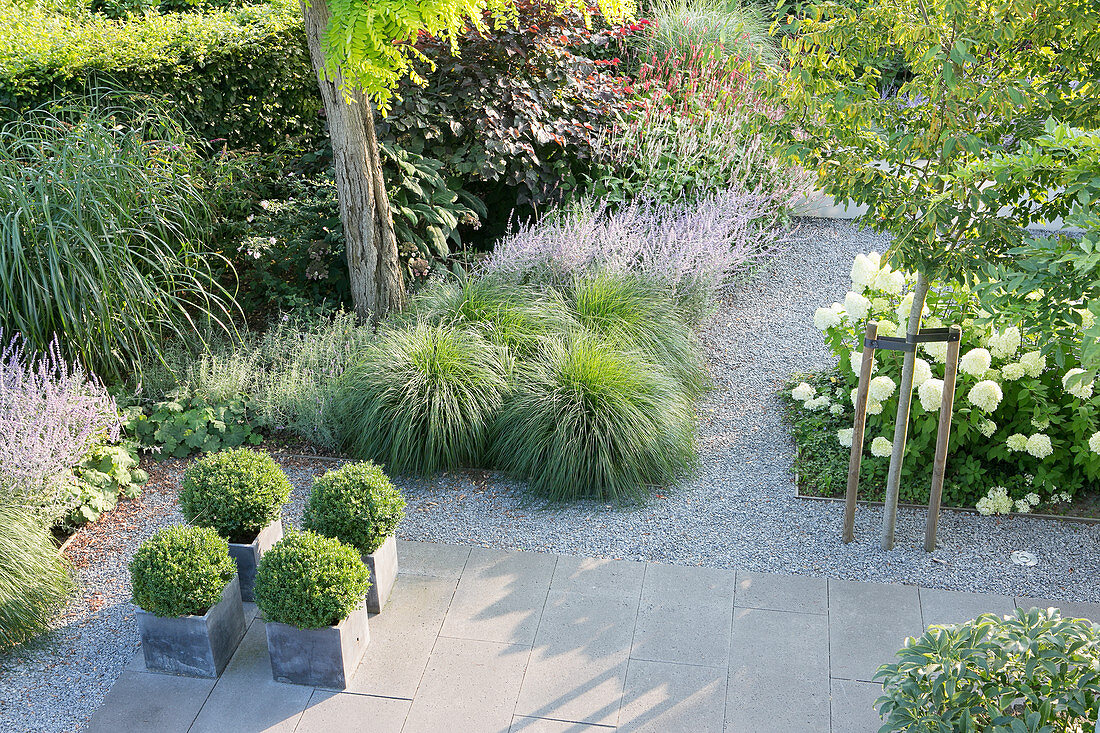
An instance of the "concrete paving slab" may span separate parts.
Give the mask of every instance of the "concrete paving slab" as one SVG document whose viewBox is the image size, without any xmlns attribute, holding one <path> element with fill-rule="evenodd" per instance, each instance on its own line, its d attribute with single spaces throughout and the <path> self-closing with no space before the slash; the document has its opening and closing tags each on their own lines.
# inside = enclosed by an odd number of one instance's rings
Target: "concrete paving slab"
<svg viewBox="0 0 1100 733">
<path fill-rule="evenodd" d="M 313 692 L 312 687 L 274 682 L 268 653 L 265 626 L 261 623 L 252 623 L 237 652 L 210 694 L 191 728 L 192 733 L 251 733 L 293 731 Z"/>
<path fill-rule="evenodd" d="M 528 646 L 464 639 L 441 638 L 436 643 L 404 726 L 405 733 L 438 733 L 442 731 L 477 731 L 487 733 L 507 733 L 511 725 L 517 697 L 531 650 Z"/>
<path fill-rule="evenodd" d="M 638 597 L 646 567 L 644 563 L 639 562 L 566 556 L 560 556 L 557 561 L 550 588 L 554 591 L 617 596 Z"/>
<path fill-rule="evenodd" d="M 639 600 L 620 597 L 550 592 L 515 711 L 517 715 L 610 725 L 615 725 L 625 681 L 628 660 Z"/>
<path fill-rule="evenodd" d="M 401 733 L 413 701 L 408 700 L 323 690 L 316 690 L 310 700 L 296 729 L 296 733 Z"/>
<path fill-rule="evenodd" d="M 883 723 L 874 706 L 875 701 L 882 695 L 882 685 L 875 683 L 834 679 L 831 684 L 832 733 L 876 733 Z"/>
<path fill-rule="evenodd" d="M 397 544 L 399 563 L 399 575 L 424 575 L 437 577 L 460 578 L 471 551 L 471 547 L 412 541 L 398 540 Z"/>
<path fill-rule="evenodd" d="M 667 733 L 671 731 L 682 731 L 694 733 L 723 733 L 724 723 L 727 672 L 725 666 L 718 668 L 647 661 L 632 659 L 629 664 L 621 709 L 619 715 L 618 730 L 639 733 Z"/>
<path fill-rule="evenodd" d="M 458 582 L 456 578 L 417 576 L 401 576 L 397 580 L 388 604 L 382 613 L 370 618 L 371 641 L 361 663 L 348 684 L 347 691 L 390 697 L 413 698 L 445 618 Z"/>
<path fill-rule="evenodd" d="M 87 729 L 88 733 L 117 733 L 121 731 L 156 731 L 160 733 L 186 733 L 215 685 L 215 680 L 168 675 L 141 671 L 125 671 L 111 688 L 103 703 L 93 715 Z"/>
<path fill-rule="evenodd" d="M 1085 618 L 1100 625 L 1100 604 L 1062 601 L 1031 597 L 1016 597 L 1016 607 L 1027 610 L 1033 607 L 1044 608 L 1054 607 L 1059 609 L 1063 617 L 1072 618 Z"/>
<path fill-rule="evenodd" d="M 689 566 L 677 566 L 654 563 L 648 563 L 642 588 L 642 603 L 662 603 L 670 600 L 687 599 L 701 603 L 711 603 L 731 606 L 734 601 L 737 574 L 734 570 Z"/>
<path fill-rule="evenodd" d="M 868 583 L 830 579 L 828 583 L 829 595 L 829 629 L 831 676 L 837 678 L 870 681 L 880 665 L 894 660 L 896 651 L 902 647 L 907 637 L 921 635 L 923 628 L 918 591 L 915 586 Z"/>
<path fill-rule="evenodd" d="M 710 666 L 725 668 L 728 664 L 733 611 L 730 605 L 723 603 L 697 603 L 692 596 L 681 596 L 662 603 L 643 602 L 640 607 L 630 655 L 632 659 Z"/>
<path fill-rule="evenodd" d="M 556 563 L 556 556 L 526 552 L 507 552 L 474 548 L 459 582 L 441 632 L 442 636 L 506 643 L 530 645 L 534 639 Z"/>
<path fill-rule="evenodd" d="M 958 624 L 972 619 L 984 613 L 993 613 L 999 616 L 1013 613 L 1015 607 L 1013 598 L 1008 596 L 980 594 L 946 590 L 919 588 L 919 595 L 924 626 Z"/>
<path fill-rule="evenodd" d="M 828 620 L 826 616 L 757 609 L 736 609 L 734 615 L 725 714 L 725 730 L 730 732 L 789 731 L 830 733 Z"/>
<path fill-rule="evenodd" d="M 804 613 L 827 614 L 828 610 L 828 591 L 826 579 L 800 576 L 794 576 L 738 571 L 737 576 L 735 604 L 737 607 Z"/>
<path fill-rule="evenodd" d="M 514 716 L 510 733 L 608 733 L 617 729 L 613 727 L 567 721 L 519 716 Z"/>
</svg>

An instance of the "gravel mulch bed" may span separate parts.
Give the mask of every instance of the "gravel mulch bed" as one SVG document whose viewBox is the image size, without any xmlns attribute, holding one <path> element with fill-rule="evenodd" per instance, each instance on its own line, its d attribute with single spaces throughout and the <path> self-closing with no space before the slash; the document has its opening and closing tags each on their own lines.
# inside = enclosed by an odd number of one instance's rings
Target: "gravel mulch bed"
<svg viewBox="0 0 1100 733">
<path fill-rule="evenodd" d="M 840 540 L 842 504 L 798 499 L 790 468 L 794 449 L 774 392 L 791 372 L 824 368 L 831 358 L 812 322 L 813 309 L 843 297 L 855 253 L 885 248 L 886 240 L 845 223 L 805 220 L 790 250 L 754 279 L 738 287 L 702 334 L 717 386 L 700 407 L 701 471 L 687 485 L 661 490 L 646 507 L 623 509 L 589 502 L 565 507 L 545 507 L 529 500 L 521 484 L 487 472 L 448 473 L 429 480 L 399 479 L 409 499 L 408 515 L 398 534 L 407 539 L 874 581 L 1072 601 L 1100 602 L 1100 526 L 1018 517 L 984 517 L 946 510 L 940 521 L 940 549 L 928 555 L 922 551 L 925 512 L 903 509 L 899 512 L 896 549 L 886 553 L 877 546 L 881 508 L 861 506 L 856 517 L 857 541 L 845 546 Z M 138 544 L 162 526 L 181 521 L 174 497 L 184 462 L 168 461 L 151 466 L 152 478 L 142 497 L 121 507 L 76 535 L 69 549 L 83 589 L 49 638 L 1 660 L 0 727 L 5 730 L 67 731 L 81 728 L 139 648 L 126 566 Z M 295 489 L 286 517 L 297 525 L 312 477 L 337 463 L 321 457 L 282 457 Z M 1027 568 L 1011 564 L 1010 554 L 1019 548 L 1037 553 L 1040 564 Z"/>
</svg>

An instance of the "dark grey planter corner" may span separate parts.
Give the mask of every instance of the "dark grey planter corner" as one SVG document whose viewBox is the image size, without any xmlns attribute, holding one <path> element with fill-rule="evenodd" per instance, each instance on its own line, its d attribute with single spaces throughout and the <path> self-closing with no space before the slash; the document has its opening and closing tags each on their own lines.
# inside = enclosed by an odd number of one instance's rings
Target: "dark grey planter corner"
<svg viewBox="0 0 1100 733">
<path fill-rule="evenodd" d="M 256 570 L 260 557 L 283 537 L 283 528 L 281 518 L 277 518 L 261 530 L 252 542 L 247 544 L 229 542 L 229 554 L 236 563 L 240 580 L 242 600 L 246 602 L 255 601 L 253 592 Z"/>
<path fill-rule="evenodd" d="M 272 621 L 265 623 L 273 676 L 275 681 L 335 689 L 345 689 L 352 675 L 362 659 L 369 642 L 368 616 L 365 605 L 361 605 L 337 625 L 315 629 L 303 629 Z"/>
<path fill-rule="evenodd" d="M 392 535 L 371 554 L 364 556 L 364 560 L 371 572 L 371 585 L 366 600 L 367 610 L 371 613 L 380 613 L 387 603 L 398 574 L 398 557 L 395 537 Z"/>
<path fill-rule="evenodd" d="M 235 576 L 223 590 L 221 599 L 202 616 L 160 617 L 139 608 L 137 615 L 142 649 L 147 669 L 158 672 L 209 678 L 216 678 L 222 673 L 245 634 L 246 627 L 240 591 L 239 579 Z"/>
</svg>

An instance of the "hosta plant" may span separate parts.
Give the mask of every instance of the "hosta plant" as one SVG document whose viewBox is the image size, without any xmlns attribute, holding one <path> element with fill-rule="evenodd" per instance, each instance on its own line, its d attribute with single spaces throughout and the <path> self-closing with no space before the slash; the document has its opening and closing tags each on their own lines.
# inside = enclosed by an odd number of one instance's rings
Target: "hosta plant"
<svg viewBox="0 0 1100 733">
<path fill-rule="evenodd" d="M 1079 733 L 1094 730 L 1100 711 L 1100 628 L 1085 619 L 1063 619 L 1056 609 L 1031 609 L 1000 618 L 989 613 L 962 624 L 930 627 L 921 637 L 908 639 L 895 662 L 881 666 L 875 677 L 884 685 L 884 693 L 876 705 L 885 722 L 878 733 L 1023 733 L 1056 732 Z"/>
<path fill-rule="evenodd" d="M 225 400 L 214 401 L 184 392 L 173 392 L 168 395 L 168 399 L 154 404 L 148 412 L 139 408 L 129 408 L 126 413 L 126 427 L 143 445 L 155 449 L 158 456 L 183 458 L 196 451 L 209 453 L 246 444 L 255 445 L 263 441 L 261 435 L 254 431 L 248 420 L 249 399 L 242 395 L 236 395 Z"/>
<path fill-rule="evenodd" d="M 1063 502 L 1100 477 L 1100 396 L 1089 379 L 1080 379 L 1080 337 L 1063 345 L 1064 363 L 1060 367 L 1040 350 L 1047 335 L 1024 330 L 1012 319 L 983 311 L 972 291 L 957 282 L 935 282 L 929 293 L 923 323 L 924 328 L 958 324 L 963 330 L 944 497 L 950 503 L 975 506 L 984 513 L 1025 512 Z M 892 270 L 876 253 L 857 256 L 852 272 L 852 288 L 841 302 L 819 308 L 813 319 L 838 361 L 837 371 L 809 378 L 789 391 L 805 461 L 809 470 L 836 474 L 846 467 L 863 335 L 867 320 L 877 321 L 879 336 L 896 336 L 904 328 L 912 303 L 913 273 Z M 943 384 L 946 343 L 920 344 L 914 374 L 915 391 L 901 497 L 920 502 L 927 498 Z M 893 430 L 902 352 L 878 350 L 870 383 L 866 439 L 871 459 L 864 461 L 865 480 L 880 489 Z M 844 485 L 837 474 L 830 483 L 838 488 Z M 830 432 L 833 448 L 819 436 Z"/>
</svg>

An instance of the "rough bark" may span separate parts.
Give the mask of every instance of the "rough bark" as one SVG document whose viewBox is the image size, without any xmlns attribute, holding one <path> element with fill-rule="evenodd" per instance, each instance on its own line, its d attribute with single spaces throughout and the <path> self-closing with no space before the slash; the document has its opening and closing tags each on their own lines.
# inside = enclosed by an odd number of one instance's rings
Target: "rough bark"
<svg viewBox="0 0 1100 733">
<path fill-rule="evenodd" d="M 331 16 L 325 0 L 300 0 L 309 49 L 325 108 L 334 158 L 335 177 L 346 244 L 350 288 L 357 315 L 363 320 L 377 320 L 404 306 L 405 292 L 390 208 L 383 175 L 370 100 L 360 91 L 343 89 L 339 73 L 326 74 L 321 41 Z"/>
<path fill-rule="evenodd" d="M 900 477 L 903 461 L 908 429 L 916 355 L 915 350 L 905 353 L 903 363 L 891 458 L 888 475 L 884 507 L 881 543 L 882 548 L 888 550 L 893 548 L 896 517 L 900 488 Z M 907 326 L 907 334 L 915 334 L 919 332 L 922 313 L 931 282 L 919 271 L 914 290 L 914 299 Z"/>
</svg>

